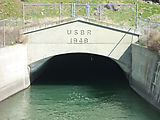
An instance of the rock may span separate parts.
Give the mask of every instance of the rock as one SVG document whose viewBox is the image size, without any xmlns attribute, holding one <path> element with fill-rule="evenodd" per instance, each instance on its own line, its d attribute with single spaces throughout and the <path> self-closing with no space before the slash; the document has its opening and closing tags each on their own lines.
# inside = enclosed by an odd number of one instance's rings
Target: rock
<svg viewBox="0 0 160 120">
<path fill-rule="evenodd" d="M 94 16 L 97 16 L 97 13 L 95 11 Z"/>
<path fill-rule="evenodd" d="M 115 5 L 113 6 L 112 7 L 114 11 L 119 11 L 121 7 L 120 5 Z"/>
<path fill-rule="evenodd" d="M 28 2 L 28 0 L 20 0 L 23 2 Z"/>
<path fill-rule="evenodd" d="M 94 7 L 94 10 L 98 10 L 97 7 Z"/>
<path fill-rule="evenodd" d="M 121 7 L 119 4 L 118 6 L 119 2 L 117 1 L 111 1 L 113 2 L 111 3 L 116 5 L 112 5 L 112 9 L 115 11 L 118 11 Z"/>
<path fill-rule="evenodd" d="M 152 4 L 152 2 L 151 1 L 147 1 L 147 3 Z"/>
<path fill-rule="evenodd" d="M 104 6 L 104 8 L 111 9 L 111 6 L 107 4 Z"/>
<path fill-rule="evenodd" d="M 144 10 L 142 8 L 140 11 L 139 9 L 139 13 L 141 16 L 144 12 Z"/>
<path fill-rule="evenodd" d="M 159 3 L 160 5 L 160 0 L 142 0 L 144 1 L 151 4 L 154 2 L 155 3 Z"/>
<path fill-rule="evenodd" d="M 44 12 L 41 12 L 41 15 L 44 15 Z"/>
<path fill-rule="evenodd" d="M 105 8 L 114 10 L 115 11 L 119 11 L 121 7 L 122 6 L 120 6 L 118 1 L 108 1 L 108 4 L 104 6 Z"/>
</svg>

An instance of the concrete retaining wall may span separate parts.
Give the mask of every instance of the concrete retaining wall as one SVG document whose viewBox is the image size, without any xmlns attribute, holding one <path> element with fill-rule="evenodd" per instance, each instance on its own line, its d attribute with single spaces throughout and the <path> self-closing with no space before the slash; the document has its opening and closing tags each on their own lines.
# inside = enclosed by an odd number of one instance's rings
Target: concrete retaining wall
<svg viewBox="0 0 160 120">
<path fill-rule="evenodd" d="M 132 79 L 130 80 L 130 84 L 133 89 L 145 99 L 150 103 L 156 107 L 156 108 L 160 109 L 160 65 L 159 60 L 160 62 L 160 56 L 157 55 L 159 54 L 150 51 L 145 47 L 144 47 L 137 45 L 133 44 L 132 47 L 132 75 L 131 73 Z"/>
<path fill-rule="evenodd" d="M 15 46 L 11 46 L 3 48 L 0 49 L 0 101 L 1 101 L 14 94 L 26 88 L 30 85 L 29 75 L 29 71 L 27 67 L 27 49 L 26 45 L 13 45 Z"/>
</svg>

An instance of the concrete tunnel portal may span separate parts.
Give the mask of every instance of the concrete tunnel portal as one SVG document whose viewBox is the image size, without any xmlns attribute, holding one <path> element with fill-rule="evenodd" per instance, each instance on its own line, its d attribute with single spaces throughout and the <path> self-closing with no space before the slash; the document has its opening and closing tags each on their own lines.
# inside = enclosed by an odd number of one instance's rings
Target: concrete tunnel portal
<svg viewBox="0 0 160 120">
<path fill-rule="evenodd" d="M 35 72 L 31 73 L 31 83 L 34 84 L 116 84 L 122 83 L 128 85 L 128 82 L 125 76 L 124 72 L 121 68 L 115 61 L 108 57 L 100 55 L 87 53 L 68 53 L 66 54 L 62 54 L 51 57 L 43 64 L 43 66 L 38 68 Z"/>
<path fill-rule="evenodd" d="M 49 78 L 55 78 L 59 79 L 63 77 L 67 78 L 67 80 L 71 80 L 71 78 L 80 79 L 91 76 L 94 78 L 102 76 L 113 77 L 127 75 L 127 78 L 130 74 L 131 70 L 131 43 L 137 42 L 138 35 L 129 29 L 130 30 L 124 30 L 112 27 L 109 27 L 95 23 L 91 23 L 84 19 L 77 19 L 70 22 L 63 23 L 59 25 L 51 26 L 44 29 L 35 30 L 31 30 L 25 33 L 29 39 L 27 48 L 28 56 L 28 63 L 30 67 L 31 75 L 30 74 L 31 79 L 31 83 L 36 83 L 35 79 L 41 78 L 45 79 L 46 75 Z M 116 70 L 121 70 L 118 72 L 114 71 Z M 75 81 L 70 82 L 74 83 Z"/>
</svg>

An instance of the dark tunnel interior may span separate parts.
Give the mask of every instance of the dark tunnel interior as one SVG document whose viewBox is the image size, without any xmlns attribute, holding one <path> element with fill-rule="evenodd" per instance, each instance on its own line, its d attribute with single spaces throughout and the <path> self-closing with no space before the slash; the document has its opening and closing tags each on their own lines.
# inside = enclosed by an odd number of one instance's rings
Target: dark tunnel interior
<svg viewBox="0 0 160 120">
<path fill-rule="evenodd" d="M 93 54 L 79 53 L 70 53 L 72 54 L 68 54 L 58 55 L 53 57 L 47 62 L 45 71 L 41 74 L 39 78 L 32 83 L 33 84 L 80 84 L 110 84 L 119 85 L 120 83 L 127 84 L 128 86 L 128 81 L 126 78 L 124 73 L 117 63 L 111 59 L 103 56 Z"/>
</svg>

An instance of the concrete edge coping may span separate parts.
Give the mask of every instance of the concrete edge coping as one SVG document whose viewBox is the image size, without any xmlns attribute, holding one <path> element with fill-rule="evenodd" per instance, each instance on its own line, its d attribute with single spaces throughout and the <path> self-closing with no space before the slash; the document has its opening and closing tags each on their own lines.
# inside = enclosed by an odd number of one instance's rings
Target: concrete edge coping
<svg viewBox="0 0 160 120">
<path fill-rule="evenodd" d="M 90 21 L 93 20 L 95 21 L 95 19 L 93 19 L 82 17 L 76 17 L 72 18 L 69 22 L 64 20 L 62 21 L 65 21 L 59 24 L 51 24 L 47 26 L 41 27 L 36 27 L 39 29 L 35 29 L 35 27 L 28 28 L 28 29 L 32 29 L 27 31 L 24 30 L 20 31 L 24 34 L 29 34 L 31 33 L 40 31 L 56 27 L 72 23 L 76 22 L 80 22 L 92 25 L 99 27 L 100 27 L 116 31 L 125 33 L 130 34 L 135 36 L 139 36 L 141 35 L 140 32 L 135 29 L 132 29 L 132 31 L 129 30 L 116 27 L 112 26 L 114 25 L 109 25 L 107 26 L 103 24 L 98 23 L 99 21 L 97 20 L 96 22 Z"/>
</svg>

